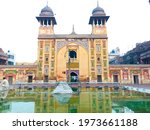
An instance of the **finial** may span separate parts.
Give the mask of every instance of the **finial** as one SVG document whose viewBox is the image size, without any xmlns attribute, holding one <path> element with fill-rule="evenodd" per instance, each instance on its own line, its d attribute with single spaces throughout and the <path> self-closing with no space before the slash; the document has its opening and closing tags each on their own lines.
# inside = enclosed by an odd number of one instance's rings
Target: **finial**
<svg viewBox="0 0 150 130">
<path fill-rule="evenodd" d="M 97 0 L 97 7 L 99 7 L 99 0 Z"/>
<path fill-rule="evenodd" d="M 72 32 L 76 32 L 74 30 L 74 25 L 73 23 Z"/>
<path fill-rule="evenodd" d="M 48 0 L 47 1 L 47 7 L 48 5 Z"/>
<path fill-rule="evenodd" d="M 72 32 L 71 34 L 75 34 L 74 24 L 73 23 Z"/>
</svg>

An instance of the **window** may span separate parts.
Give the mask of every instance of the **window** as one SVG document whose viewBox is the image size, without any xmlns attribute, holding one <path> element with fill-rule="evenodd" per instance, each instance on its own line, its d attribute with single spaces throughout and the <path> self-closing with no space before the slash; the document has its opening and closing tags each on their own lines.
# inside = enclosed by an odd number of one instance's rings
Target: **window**
<svg viewBox="0 0 150 130">
<path fill-rule="evenodd" d="M 96 47 L 96 51 L 99 52 L 100 52 L 100 44 L 97 44 Z"/>
<path fill-rule="evenodd" d="M 49 78 L 48 80 L 49 77 L 48 76 L 44 76 L 44 82 L 48 82 Z"/>
<path fill-rule="evenodd" d="M 14 65 L 14 62 L 12 62 L 8 61 L 8 65 Z"/>
<path fill-rule="evenodd" d="M 48 75 L 49 67 L 50 66 L 45 66 L 45 67 L 44 71 L 45 75 Z"/>
<path fill-rule="evenodd" d="M 49 45 L 45 45 L 45 52 L 49 52 Z"/>
<path fill-rule="evenodd" d="M 97 55 L 97 62 L 100 62 L 100 55 Z"/>
<path fill-rule="evenodd" d="M 47 25 L 47 20 L 44 20 L 44 25 Z"/>
<path fill-rule="evenodd" d="M 49 58 L 47 57 L 45 57 L 45 62 L 48 62 L 49 60 Z"/>
<path fill-rule="evenodd" d="M 100 74 L 101 74 L 101 66 L 99 66 L 101 65 L 97 66 L 97 73 Z"/>
<path fill-rule="evenodd" d="M 13 59 L 14 59 L 14 56 L 12 55 L 8 55 L 8 58 Z"/>
<path fill-rule="evenodd" d="M 73 51 L 69 51 L 69 57 L 72 58 L 77 58 L 77 53 L 76 52 L 72 50 Z"/>
<path fill-rule="evenodd" d="M 97 80 L 98 82 L 102 82 L 102 75 L 97 75 Z"/>
</svg>

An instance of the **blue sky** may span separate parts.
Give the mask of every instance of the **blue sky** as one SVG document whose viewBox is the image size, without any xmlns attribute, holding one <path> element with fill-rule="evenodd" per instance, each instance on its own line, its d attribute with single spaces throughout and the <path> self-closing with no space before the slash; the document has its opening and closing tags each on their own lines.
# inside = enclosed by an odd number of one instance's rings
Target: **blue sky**
<svg viewBox="0 0 150 130">
<path fill-rule="evenodd" d="M 1 19 L 0 22 L 0 47 L 5 51 L 9 50 L 13 51 L 16 55 L 16 61 L 21 62 L 34 62 L 37 58 L 37 47 L 38 27 L 39 25 L 35 17 L 38 16 L 41 10 L 46 4 L 47 0 L 1 0 L 0 7 L 0 15 Z M 105 10 L 106 14 L 110 16 L 110 18 L 107 23 L 107 27 L 109 40 L 108 45 L 109 43 L 109 51 L 110 51 L 118 46 L 123 54 L 128 50 L 135 47 L 136 43 L 145 41 L 150 40 L 150 6 L 147 0 L 99 0 L 99 5 Z M 57 21 L 57 25 L 55 27 L 55 34 L 67 34 L 71 33 L 73 23 L 75 27 L 75 32 L 79 34 L 91 34 L 91 27 L 88 23 L 93 10 L 97 4 L 97 0 L 48 0 L 48 3 L 51 8 L 56 15 L 55 16 Z"/>
</svg>

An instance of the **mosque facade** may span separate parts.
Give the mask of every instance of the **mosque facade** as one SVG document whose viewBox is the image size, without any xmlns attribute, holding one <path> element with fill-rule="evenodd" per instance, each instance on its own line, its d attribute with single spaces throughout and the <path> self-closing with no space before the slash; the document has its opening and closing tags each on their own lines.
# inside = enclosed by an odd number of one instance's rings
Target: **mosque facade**
<svg viewBox="0 0 150 130">
<path fill-rule="evenodd" d="M 63 34 L 54 34 L 54 30 L 57 23 L 53 12 L 51 8 L 47 6 L 41 10 L 40 16 L 36 17 L 40 25 L 39 29 L 38 44 L 38 66 L 39 64 L 38 73 L 38 78 L 45 81 L 49 80 L 66 81 L 93 81 L 93 82 L 97 81 L 108 82 L 109 71 L 108 56 L 108 41 L 106 23 L 109 18 L 105 13 L 103 9 L 99 5 L 93 10 L 92 15 L 89 20 L 89 25 L 93 27 L 90 34 L 76 34 L 73 27 L 72 33 L 67 35 Z"/>
<path fill-rule="evenodd" d="M 11 83 L 22 82 L 35 82 L 39 81 L 48 82 L 64 81 L 73 82 L 107 82 L 118 82 L 124 84 L 150 84 L 150 65 L 109 65 L 108 56 L 108 43 L 107 28 L 106 24 L 109 19 L 109 16 L 107 16 L 103 8 L 101 8 L 98 3 L 96 9 L 93 9 L 92 14 L 87 22 L 93 28 L 89 34 L 76 34 L 73 27 L 71 34 L 55 34 L 55 26 L 57 26 L 57 21 L 51 8 L 47 5 L 41 10 L 40 14 L 36 18 L 39 23 L 38 46 L 38 54 L 37 63 L 33 65 L 24 65 L 4 66 L 0 66 L 0 79 L 1 81 L 3 76 L 7 77 Z"/>
</svg>

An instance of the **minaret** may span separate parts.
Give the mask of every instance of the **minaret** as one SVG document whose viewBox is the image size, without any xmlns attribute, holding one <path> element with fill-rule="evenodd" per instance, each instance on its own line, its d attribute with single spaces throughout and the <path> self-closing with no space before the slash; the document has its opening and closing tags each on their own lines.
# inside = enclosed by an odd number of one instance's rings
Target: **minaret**
<svg viewBox="0 0 150 130">
<path fill-rule="evenodd" d="M 91 58 L 90 61 L 91 71 L 90 69 L 91 80 L 93 80 L 97 79 L 97 82 L 109 82 L 109 71 L 108 54 L 108 40 L 106 27 L 106 23 L 109 18 L 109 16 L 106 16 L 105 10 L 100 7 L 98 2 L 97 1 L 97 6 L 92 12 L 92 16 L 90 17 L 89 24 L 92 25 L 92 31 L 91 35 L 94 35 L 92 36 L 97 38 L 91 40 L 90 43 Z"/>
<path fill-rule="evenodd" d="M 36 17 L 40 25 L 39 27 L 38 44 L 38 57 L 37 61 L 38 65 L 38 73 L 37 71 L 38 79 L 40 80 L 44 80 L 44 82 L 47 82 L 55 76 L 52 76 L 55 71 L 53 70 L 56 68 L 52 67 L 54 68 L 50 67 L 55 64 L 55 46 L 54 39 L 50 39 L 46 36 L 54 35 L 54 25 L 56 25 L 57 24 L 55 19 L 54 14 L 52 10 L 48 5 L 48 2 L 47 4 L 41 11 L 38 17 Z"/>
<path fill-rule="evenodd" d="M 39 34 L 47 34 L 45 35 L 49 34 L 47 35 L 51 34 L 54 34 L 54 25 L 58 24 L 56 22 L 56 18 L 55 20 L 54 14 L 52 10 L 48 5 L 48 2 L 47 4 L 41 11 L 38 17 L 36 17 L 38 21 L 40 24 L 39 30 Z"/>
<path fill-rule="evenodd" d="M 99 2 L 97 0 L 97 6 L 92 12 L 92 16 L 90 17 L 89 24 L 93 25 L 92 26 L 92 34 L 107 34 L 106 27 L 106 23 L 109 18 L 109 16 L 106 16 L 106 14 L 104 10 L 99 6 Z"/>
</svg>

